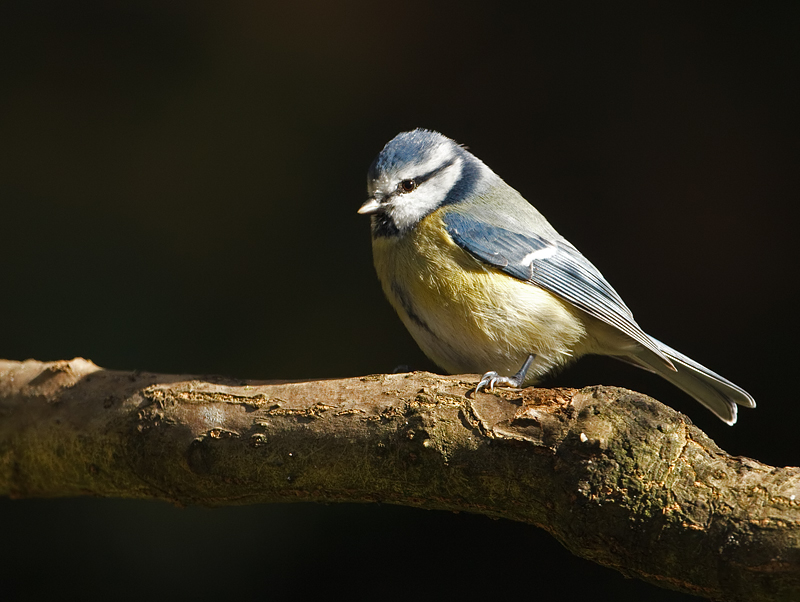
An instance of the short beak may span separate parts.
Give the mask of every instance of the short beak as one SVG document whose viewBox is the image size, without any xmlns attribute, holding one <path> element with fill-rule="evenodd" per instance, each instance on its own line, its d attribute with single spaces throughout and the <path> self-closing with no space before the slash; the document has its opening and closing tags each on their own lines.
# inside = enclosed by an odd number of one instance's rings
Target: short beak
<svg viewBox="0 0 800 602">
<path fill-rule="evenodd" d="M 380 203 L 376 199 L 372 198 L 366 201 L 360 208 L 358 211 L 359 214 L 364 214 L 366 215 L 373 214 L 379 211 L 380 207 Z"/>
</svg>

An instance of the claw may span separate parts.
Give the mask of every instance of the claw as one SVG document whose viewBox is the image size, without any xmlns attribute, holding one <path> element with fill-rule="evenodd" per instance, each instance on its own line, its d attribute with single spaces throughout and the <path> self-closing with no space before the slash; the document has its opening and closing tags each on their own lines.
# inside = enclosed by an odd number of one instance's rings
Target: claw
<svg viewBox="0 0 800 602">
<path fill-rule="evenodd" d="M 491 371 L 484 374 L 476 387 L 476 392 L 483 390 L 493 391 L 495 386 L 500 383 L 503 379 L 510 380 L 505 377 L 501 377 L 497 372 Z"/>
<path fill-rule="evenodd" d="M 494 391 L 495 386 L 507 386 L 513 388 L 517 388 L 520 386 L 513 377 L 508 377 L 500 376 L 496 371 L 491 371 L 484 374 L 481 379 L 476 388 L 476 392 L 483 390 L 487 390 L 490 392 Z"/>
<path fill-rule="evenodd" d="M 475 392 L 479 392 L 483 390 L 493 391 L 495 386 L 507 386 L 513 388 L 521 388 L 525 380 L 529 367 L 535 358 L 535 354 L 529 354 L 519 372 L 512 377 L 508 377 L 500 376 L 496 371 L 490 371 L 484 374 L 476 387 Z"/>
</svg>

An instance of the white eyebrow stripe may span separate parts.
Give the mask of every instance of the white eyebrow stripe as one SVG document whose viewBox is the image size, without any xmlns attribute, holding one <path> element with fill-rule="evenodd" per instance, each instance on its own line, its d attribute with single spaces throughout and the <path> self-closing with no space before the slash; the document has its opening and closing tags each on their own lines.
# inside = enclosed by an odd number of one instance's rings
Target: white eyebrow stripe
<svg viewBox="0 0 800 602">
<path fill-rule="evenodd" d="M 529 266 L 535 259 L 546 259 L 551 257 L 557 253 L 557 247 L 553 246 L 545 247 L 545 248 L 534 251 L 524 256 L 520 262 L 520 265 Z"/>
<path fill-rule="evenodd" d="M 410 179 L 415 177 L 435 170 L 443 166 L 456 157 L 456 153 L 450 145 L 442 144 L 435 148 L 424 162 L 420 163 L 412 160 L 403 172 L 403 177 Z"/>
</svg>

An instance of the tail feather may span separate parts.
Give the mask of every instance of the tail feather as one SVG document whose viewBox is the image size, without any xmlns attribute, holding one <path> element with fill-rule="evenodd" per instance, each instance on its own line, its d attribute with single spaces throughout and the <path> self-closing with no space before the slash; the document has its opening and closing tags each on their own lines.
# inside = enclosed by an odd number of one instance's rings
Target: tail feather
<svg viewBox="0 0 800 602">
<path fill-rule="evenodd" d="M 663 343 L 653 339 L 664 355 L 672 361 L 677 371 L 669 370 L 658 356 L 645 349 L 638 353 L 621 359 L 657 374 L 691 396 L 729 425 L 733 425 L 737 419 L 737 405 L 752 408 L 756 407 L 755 401 L 751 395 L 733 383 Z"/>
</svg>

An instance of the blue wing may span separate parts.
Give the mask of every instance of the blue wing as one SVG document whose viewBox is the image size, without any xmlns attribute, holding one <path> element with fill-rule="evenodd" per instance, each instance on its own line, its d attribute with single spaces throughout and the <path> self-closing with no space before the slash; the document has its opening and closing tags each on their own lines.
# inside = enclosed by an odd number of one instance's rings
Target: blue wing
<svg viewBox="0 0 800 602">
<path fill-rule="evenodd" d="M 448 233 L 456 244 L 480 260 L 503 271 L 514 278 L 537 285 L 551 292 L 596 318 L 616 328 L 653 352 L 674 370 L 673 365 L 653 340 L 636 323 L 631 312 L 616 292 L 595 267 L 564 239 L 548 240 L 531 233 L 523 234 L 477 220 L 461 213 L 451 211 L 444 214 L 442 218 Z"/>
</svg>

